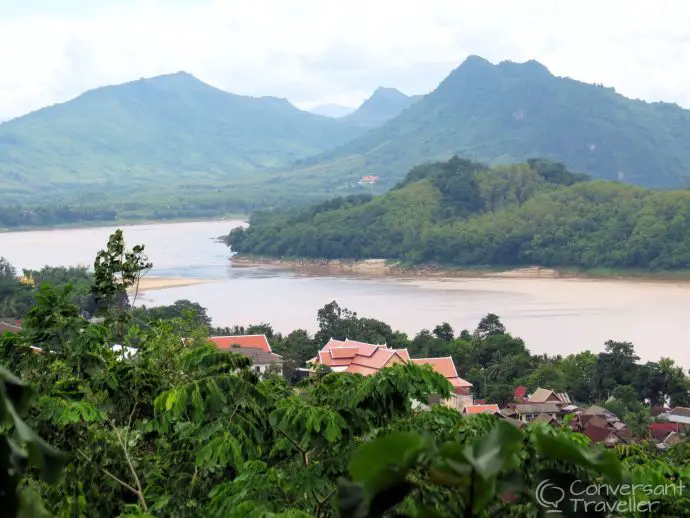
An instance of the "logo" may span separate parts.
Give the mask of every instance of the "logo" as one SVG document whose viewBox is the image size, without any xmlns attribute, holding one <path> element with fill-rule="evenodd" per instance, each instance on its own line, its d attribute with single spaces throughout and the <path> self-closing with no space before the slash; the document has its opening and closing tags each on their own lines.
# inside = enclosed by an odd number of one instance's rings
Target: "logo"
<svg viewBox="0 0 690 518">
<path fill-rule="evenodd" d="M 539 483 L 536 489 L 536 500 L 538 504 L 547 509 L 546 513 L 558 513 L 560 512 L 558 508 L 559 504 L 565 499 L 565 491 L 560 487 L 550 481 L 551 480 L 546 479 Z"/>
<path fill-rule="evenodd" d="M 561 508 L 566 506 L 576 513 L 603 512 L 610 514 L 647 514 L 660 507 L 662 498 L 684 494 L 686 489 L 682 482 L 675 484 L 655 485 L 645 484 L 621 484 L 617 485 L 597 484 L 591 484 L 578 480 L 571 483 L 569 487 L 563 488 L 550 480 L 546 479 L 539 483 L 535 491 L 535 498 L 538 505 L 545 509 L 547 514 L 556 513 L 562 513 Z"/>
</svg>

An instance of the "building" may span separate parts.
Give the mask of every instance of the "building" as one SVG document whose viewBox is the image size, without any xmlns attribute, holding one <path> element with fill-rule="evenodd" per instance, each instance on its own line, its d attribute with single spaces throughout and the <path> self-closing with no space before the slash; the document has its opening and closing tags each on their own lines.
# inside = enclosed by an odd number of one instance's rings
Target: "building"
<svg viewBox="0 0 690 518">
<path fill-rule="evenodd" d="M 210 337 L 209 340 L 215 344 L 220 349 L 249 348 L 258 348 L 268 353 L 272 352 L 269 342 L 265 334 L 261 334 L 259 335 L 248 335 L 222 336 Z"/>
<path fill-rule="evenodd" d="M 249 358 L 252 360 L 252 369 L 258 374 L 263 375 L 272 367 L 282 374 L 282 368 L 283 360 L 281 356 L 272 352 L 270 345 L 266 336 L 262 335 L 246 335 L 226 336 L 210 337 L 209 341 L 215 344 L 219 349 L 231 351 Z"/>
<path fill-rule="evenodd" d="M 501 414 L 499 407 L 495 404 L 475 404 L 463 408 L 462 413 L 466 415 L 485 414 Z"/>
<path fill-rule="evenodd" d="M 435 371 L 443 375 L 453 387 L 453 393 L 450 398 L 441 403 L 461 411 L 464 407 L 472 405 L 472 384 L 460 378 L 451 357 L 435 358 L 410 358 L 407 349 L 396 349 L 390 348 L 385 344 L 372 344 L 346 339 L 342 341 L 331 338 L 313 359 L 309 360 L 308 364 L 313 367 L 320 365 L 328 366 L 333 372 L 345 372 L 367 376 L 374 374 L 384 368 L 399 364 L 414 363 L 418 365 L 429 365 Z"/>
<path fill-rule="evenodd" d="M 690 408 L 680 407 L 676 407 L 667 412 L 658 416 L 671 423 L 678 424 L 681 431 L 689 427 L 690 427 Z"/>
<path fill-rule="evenodd" d="M 515 409 L 516 413 L 514 417 L 524 422 L 531 422 L 538 417 L 542 415 L 560 422 L 567 413 L 563 408 L 563 403 L 550 402 L 534 403 L 529 402 L 527 403 L 519 403 L 515 405 Z"/>
<path fill-rule="evenodd" d="M 656 441 L 663 442 L 671 433 L 675 433 L 679 432 L 681 427 L 677 423 L 665 422 L 656 422 L 649 424 L 648 429 L 650 437 Z"/>
<path fill-rule="evenodd" d="M 362 176 L 358 182 L 358 184 L 363 185 L 371 185 L 375 184 L 378 180 L 378 176 Z"/>
<path fill-rule="evenodd" d="M 550 402 L 557 403 L 562 403 L 567 405 L 571 404 L 570 397 L 565 393 L 556 393 L 555 391 L 548 389 L 538 388 L 528 399 L 528 403 L 546 403 Z"/>
</svg>

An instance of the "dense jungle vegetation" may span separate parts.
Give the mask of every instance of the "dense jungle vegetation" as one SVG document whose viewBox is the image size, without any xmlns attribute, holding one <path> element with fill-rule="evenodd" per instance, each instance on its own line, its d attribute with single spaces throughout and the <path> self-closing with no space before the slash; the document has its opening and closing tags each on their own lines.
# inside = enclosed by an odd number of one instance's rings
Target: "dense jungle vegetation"
<svg viewBox="0 0 690 518">
<path fill-rule="evenodd" d="M 241 254 L 277 257 L 297 257 L 329 260 L 346 259 L 384 258 L 415 264 L 439 264 L 445 266 L 495 266 L 508 267 L 537 265 L 555 267 L 663 270 L 690 268 L 690 191 L 655 191 L 616 182 L 594 181 L 583 175 L 570 173 L 563 164 L 541 159 L 534 159 L 522 164 L 491 168 L 479 163 L 456 157 L 450 160 L 413 168 L 402 182 L 387 194 L 378 197 L 354 196 L 339 198 L 306 208 L 258 213 L 247 229 L 234 229 L 226 239 L 232 250 Z"/>
<path fill-rule="evenodd" d="M 117 230 L 95 260 L 93 270 L 52 268 L 26 273 L 34 285 L 23 283 L 5 260 L 0 268 L 0 303 L 8 317 L 23 318 L 21 333 L 0 335 L 0 517 L 118 517 L 372 517 L 539 516 L 544 510 L 535 497 L 535 488 L 547 478 L 554 492 L 573 483 L 639 484 L 632 495 L 588 495 L 588 516 L 606 516 L 606 510 L 623 503 L 633 516 L 653 506 L 658 516 L 688 516 L 688 498 L 684 493 L 657 495 L 645 494 L 644 485 L 689 484 L 688 449 L 684 442 L 662 452 L 645 441 L 650 404 L 670 398 L 673 404 L 688 404 L 688 377 L 669 359 L 639 365 L 632 344 L 609 341 L 601 354 L 586 352 L 566 358 L 531 356 L 522 340 L 509 334 L 496 315 L 487 315 L 473 331 L 456 332 L 444 323 L 411 339 L 382 323 L 329 303 L 316 314 L 320 330 L 313 336 L 299 329 L 283 337 L 264 323 L 245 328 L 213 329 L 204 309 L 189 300 L 158 308 L 132 307 L 127 292 L 151 266 L 141 245 L 126 249 L 122 233 Z M 566 390 L 583 403 L 616 397 L 606 404 L 624 417 L 641 442 L 606 451 L 589 445 L 586 437 L 569 430 L 534 424 L 521 429 L 490 415 L 467 417 L 437 404 L 429 411 L 414 411 L 411 402 L 449 394 L 450 384 L 434 371 L 414 365 L 396 366 L 369 377 L 320 371 L 317 376 L 295 384 L 291 373 L 331 337 L 406 345 L 415 356 L 452 355 L 461 373 L 491 400 L 504 403 L 517 383 Z M 238 333 L 266 332 L 274 349 L 286 358 L 285 378 L 272 374 L 260 379 L 244 356 L 216 349 L 205 340 L 210 333 Z M 558 500 L 557 493 L 545 499 L 570 516 L 584 516 L 582 504 Z"/>
</svg>

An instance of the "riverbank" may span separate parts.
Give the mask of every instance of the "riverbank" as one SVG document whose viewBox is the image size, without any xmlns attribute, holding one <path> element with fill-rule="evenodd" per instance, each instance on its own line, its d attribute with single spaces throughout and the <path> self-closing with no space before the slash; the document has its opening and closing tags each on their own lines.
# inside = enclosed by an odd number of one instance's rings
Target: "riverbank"
<svg viewBox="0 0 690 518">
<path fill-rule="evenodd" d="M 184 287 L 215 282 L 215 279 L 203 279 L 181 278 L 148 277 L 145 277 L 140 280 L 138 288 L 138 293 L 140 294 L 146 291 L 159 290 L 170 288 Z M 129 291 L 131 295 L 135 290 L 134 288 Z"/>
<path fill-rule="evenodd" d="M 690 270 L 653 272 L 637 270 L 591 269 L 587 270 L 570 268 L 556 269 L 537 266 L 513 268 L 485 267 L 467 267 L 451 268 L 436 266 L 415 266 L 405 265 L 399 262 L 382 259 L 352 260 L 335 260 L 281 259 L 247 256 L 236 256 L 231 259 L 231 265 L 238 267 L 270 267 L 302 271 L 308 273 L 332 275 L 339 274 L 349 274 L 379 276 L 404 276 L 430 278 L 461 278 L 494 277 L 498 278 L 587 279 L 675 281 L 690 281 Z"/>
<path fill-rule="evenodd" d="M 205 218 L 196 217 L 159 219 L 151 218 L 121 218 L 111 221 L 98 221 L 66 223 L 62 224 L 14 227 L 0 227 L 0 233 L 11 233 L 16 232 L 39 231 L 68 230 L 121 227 L 127 227 L 136 225 L 163 224 L 190 223 L 212 221 L 239 221 L 244 223 L 248 223 L 248 216 L 245 214 L 229 214 L 229 215 L 209 217 Z"/>
</svg>

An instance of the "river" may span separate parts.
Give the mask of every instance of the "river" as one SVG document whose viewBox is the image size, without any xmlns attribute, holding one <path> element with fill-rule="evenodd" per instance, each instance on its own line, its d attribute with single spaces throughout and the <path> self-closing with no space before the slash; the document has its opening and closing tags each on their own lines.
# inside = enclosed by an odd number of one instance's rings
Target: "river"
<svg viewBox="0 0 690 518">
<path fill-rule="evenodd" d="M 642 360 L 657 361 L 661 356 L 671 357 L 686 368 L 690 366 L 690 334 L 686 320 L 690 299 L 690 282 L 509 278 L 422 279 L 340 275 L 334 276 L 310 275 L 266 267 L 232 267 L 227 248 L 213 239 L 241 223 L 234 221 L 208 221 L 202 222 L 133 225 L 122 227 L 128 245 L 145 244 L 147 253 L 154 266 L 149 276 L 213 280 L 209 283 L 148 291 L 140 295 L 139 302 L 147 305 L 164 304 L 187 298 L 206 307 L 216 326 L 268 322 L 281 332 L 302 328 L 315 331 L 317 309 L 333 300 L 363 316 L 380 319 L 411 335 L 446 321 L 457 331 L 474 328 L 479 320 L 488 313 L 496 313 L 512 334 L 522 337 L 533 353 L 566 354 L 587 350 L 601 351 L 606 340 L 631 341 Z M 0 233 L 0 254 L 18 268 L 36 269 L 45 266 L 90 265 L 115 227 Z"/>
</svg>

